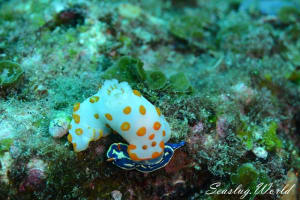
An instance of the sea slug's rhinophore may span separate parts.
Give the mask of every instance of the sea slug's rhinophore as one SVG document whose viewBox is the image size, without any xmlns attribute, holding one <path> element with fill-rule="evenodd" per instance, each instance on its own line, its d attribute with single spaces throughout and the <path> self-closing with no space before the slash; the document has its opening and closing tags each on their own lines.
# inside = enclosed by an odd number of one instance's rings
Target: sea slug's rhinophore
<svg viewBox="0 0 300 200">
<path fill-rule="evenodd" d="M 116 80 L 107 80 L 95 95 L 85 100 L 84 102 L 75 104 L 73 110 L 73 118 L 69 132 L 68 139 L 73 145 L 74 151 L 78 152 L 87 149 L 90 141 L 94 141 L 108 135 L 112 129 L 121 135 L 129 144 L 115 143 L 111 145 L 107 153 L 108 160 L 113 162 L 116 165 L 124 169 L 136 169 L 143 172 L 150 172 L 165 166 L 170 160 L 175 150 L 185 143 L 171 144 L 166 143 L 170 138 L 171 134 L 169 124 L 161 113 L 160 109 L 153 105 L 141 95 L 139 91 L 131 89 L 127 82 L 120 83 Z"/>
</svg>

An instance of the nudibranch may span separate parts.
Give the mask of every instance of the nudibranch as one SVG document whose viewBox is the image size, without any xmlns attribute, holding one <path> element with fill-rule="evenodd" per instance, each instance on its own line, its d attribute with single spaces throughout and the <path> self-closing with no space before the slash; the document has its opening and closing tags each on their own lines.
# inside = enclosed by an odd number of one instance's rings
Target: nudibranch
<svg viewBox="0 0 300 200">
<path fill-rule="evenodd" d="M 176 144 L 171 144 L 165 143 L 170 139 L 171 131 L 168 122 L 166 121 L 159 108 L 154 106 L 146 99 L 142 96 L 140 92 L 131 88 L 127 82 L 119 82 L 115 79 L 111 80 L 106 80 L 103 85 L 96 94 L 90 97 L 81 103 L 75 103 L 73 109 L 73 114 L 68 137 L 68 141 L 72 143 L 75 153 L 87 149 L 90 141 L 95 141 L 109 134 L 114 131 L 121 135 L 128 144 L 119 143 L 115 143 L 111 145 L 107 153 L 108 160 L 119 167 L 125 169 L 135 169 L 144 172 L 150 172 L 165 166 L 170 160 L 175 150 L 184 145 L 184 142 Z"/>
</svg>

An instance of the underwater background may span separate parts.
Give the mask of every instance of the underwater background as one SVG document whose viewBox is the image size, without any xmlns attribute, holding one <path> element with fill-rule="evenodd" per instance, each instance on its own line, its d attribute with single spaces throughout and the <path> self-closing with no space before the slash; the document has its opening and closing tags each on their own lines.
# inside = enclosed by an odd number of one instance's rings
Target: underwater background
<svg viewBox="0 0 300 200">
<path fill-rule="evenodd" d="M 152 200 L 232 200 L 239 199 L 272 200 L 300 200 L 299 179 L 300 159 L 300 2 L 296 0 L 133 0 L 129 1 L 109 0 L 0 0 L 0 200 L 101 200 L 105 199 Z M 69 131 L 71 121 L 77 119 L 74 114 L 77 104 L 94 95 L 105 81 L 112 79 L 125 82 L 157 108 L 158 115 L 162 114 L 170 127 L 171 133 L 169 143 L 180 144 L 169 161 L 149 172 L 122 169 L 107 157 L 113 143 L 128 144 L 117 131 L 96 141 L 89 141 L 88 149 L 76 153 Z M 128 162 L 139 163 L 128 158 Z"/>
</svg>

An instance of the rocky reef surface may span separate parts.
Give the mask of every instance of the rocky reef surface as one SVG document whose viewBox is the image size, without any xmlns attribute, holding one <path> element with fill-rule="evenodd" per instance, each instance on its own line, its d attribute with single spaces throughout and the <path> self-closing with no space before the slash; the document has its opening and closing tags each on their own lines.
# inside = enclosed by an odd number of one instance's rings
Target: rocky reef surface
<svg viewBox="0 0 300 200">
<path fill-rule="evenodd" d="M 299 200 L 300 141 L 300 8 L 297 0 L 137 0 L 126 1 L 112 0 L 0 0 L 0 200 L 29 200 L 78 199 L 82 200 L 127 199 L 175 200 L 179 199 L 228 200 L 242 199 L 271 200 Z M 72 115 L 73 105 L 96 93 L 100 85 L 109 78 L 127 82 L 153 104 L 158 107 L 169 123 L 172 133 L 170 143 L 185 141 L 185 145 L 177 150 L 167 166 L 151 173 L 144 173 L 133 170 L 124 170 L 107 161 L 106 152 L 113 142 L 126 142 L 116 133 L 89 144 L 89 148 L 82 152 L 74 152 L 72 144 L 68 142 L 67 135 Z"/>
</svg>

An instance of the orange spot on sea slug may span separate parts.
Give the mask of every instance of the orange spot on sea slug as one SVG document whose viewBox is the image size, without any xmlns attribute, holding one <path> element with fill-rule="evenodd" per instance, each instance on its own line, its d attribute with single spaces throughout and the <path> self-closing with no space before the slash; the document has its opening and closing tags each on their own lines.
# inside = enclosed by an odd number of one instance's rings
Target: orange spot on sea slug
<svg viewBox="0 0 300 200">
<path fill-rule="evenodd" d="M 165 146 L 163 141 L 161 141 L 159 145 L 163 150 Z"/>
<path fill-rule="evenodd" d="M 155 147 L 157 143 L 154 141 L 151 143 L 152 148 L 153 147 Z"/>
<path fill-rule="evenodd" d="M 103 131 L 102 128 L 99 132 L 99 138 L 103 137 Z"/>
<path fill-rule="evenodd" d="M 141 127 L 141 129 L 140 127 L 136 133 L 138 136 L 144 136 L 146 133 L 146 127 Z"/>
<path fill-rule="evenodd" d="M 137 149 L 136 148 L 136 146 L 132 144 L 130 144 L 129 146 L 128 144 L 128 149 L 131 150 Z"/>
<path fill-rule="evenodd" d="M 75 131 L 76 135 L 80 136 L 81 135 L 83 134 L 83 130 L 81 128 L 77 128 Z"/>
<path fill-rule="evenodd" d="M 79 124 L 80 122 L 80 116 L 76 114 L 73 114 L 73 118 L 75 122 L 75 123 Z"/>
<path fill-rule="evenodd" d="M 161 116 L 161 112 L 159 108 L 157 107 L 155 107 L 158 115 Z"/>
<path fill-rule="evenodd" d="M 72 135 L 70 134 L 68 134 L 67 138 L 70 143 L 72 142 Z"/>
<path fill-rule="evenodd" d="M 161 153 L 157 152 L 154 152 L 152 155 L 153 160 L 154 159 L 159 157 L 162 153 L 161 151 Z"/>
<path fill-rule="evenodd" d="M 123 111 L 124 114 L 129 114 L 131 112 L 131 108 L 132 107 L 128 106 L 124 108 Z"/>
<path fill-rule="evenodd" d="M 149 140 L 153 140 L 155 136 L 155 134 L 151 134 L 149 137 Z"/>
<path fill-rule="evenodd" d="M 137 155 L 134 153 L 129 153 L 129 157 L 133 160 L 135 161 L 139 161 L 142 159 L 139 159 Z"/>
<path fill-rule="evenodd" d="M 80 107 L 80 103 L 78 102 L 74 104 L 73 108 L 73 112 L 74 112 L 78 111 Z"/>
<path fill-rule="evenodd" d="M 124 122 L 123 124 L 122 122 L 121 129 L 121 130 L 126 131 L 128 131 L 130 128 L 130 123 L 128 122 Z"/>
<path fill-rule="evenodd" d="M 154 131 L 155 130 L 159 130 L 161 126 L 162 125 L 158 122 L 155 122 L 153 126 Z"/>
<path fill-rule="evenodd" d="M 133 90 L 133 93 L 137 96 L 141 97 L 141 93 L 137 90 Z"/>
<path fill-rule="evenodd" d="M 139 112 L 143 115 L 147 114 L 146 113 L 146 110 L 144 106 L 142 105 L 140 105 L 139 110 Z"/>
<path fill-rule="evenodd" d="M 76 153 L 77 149 L 75 148 L 77 148 L 77 144 L 75 143 L 73 143 L 73 148 Z"/>
<path fill-rule="evenodd" d="M 98 96 L 94 96 L 90 98 L 89 101 L 90 103 L 94 103 L 99 101 L 99 97 Z"/>
<path fill-rule="evenodd" d="M 106 113 L 105 116 L 107 119 L 111 121 L 112 120 L 112 116 L 108 113 Z"/>
</svg>

